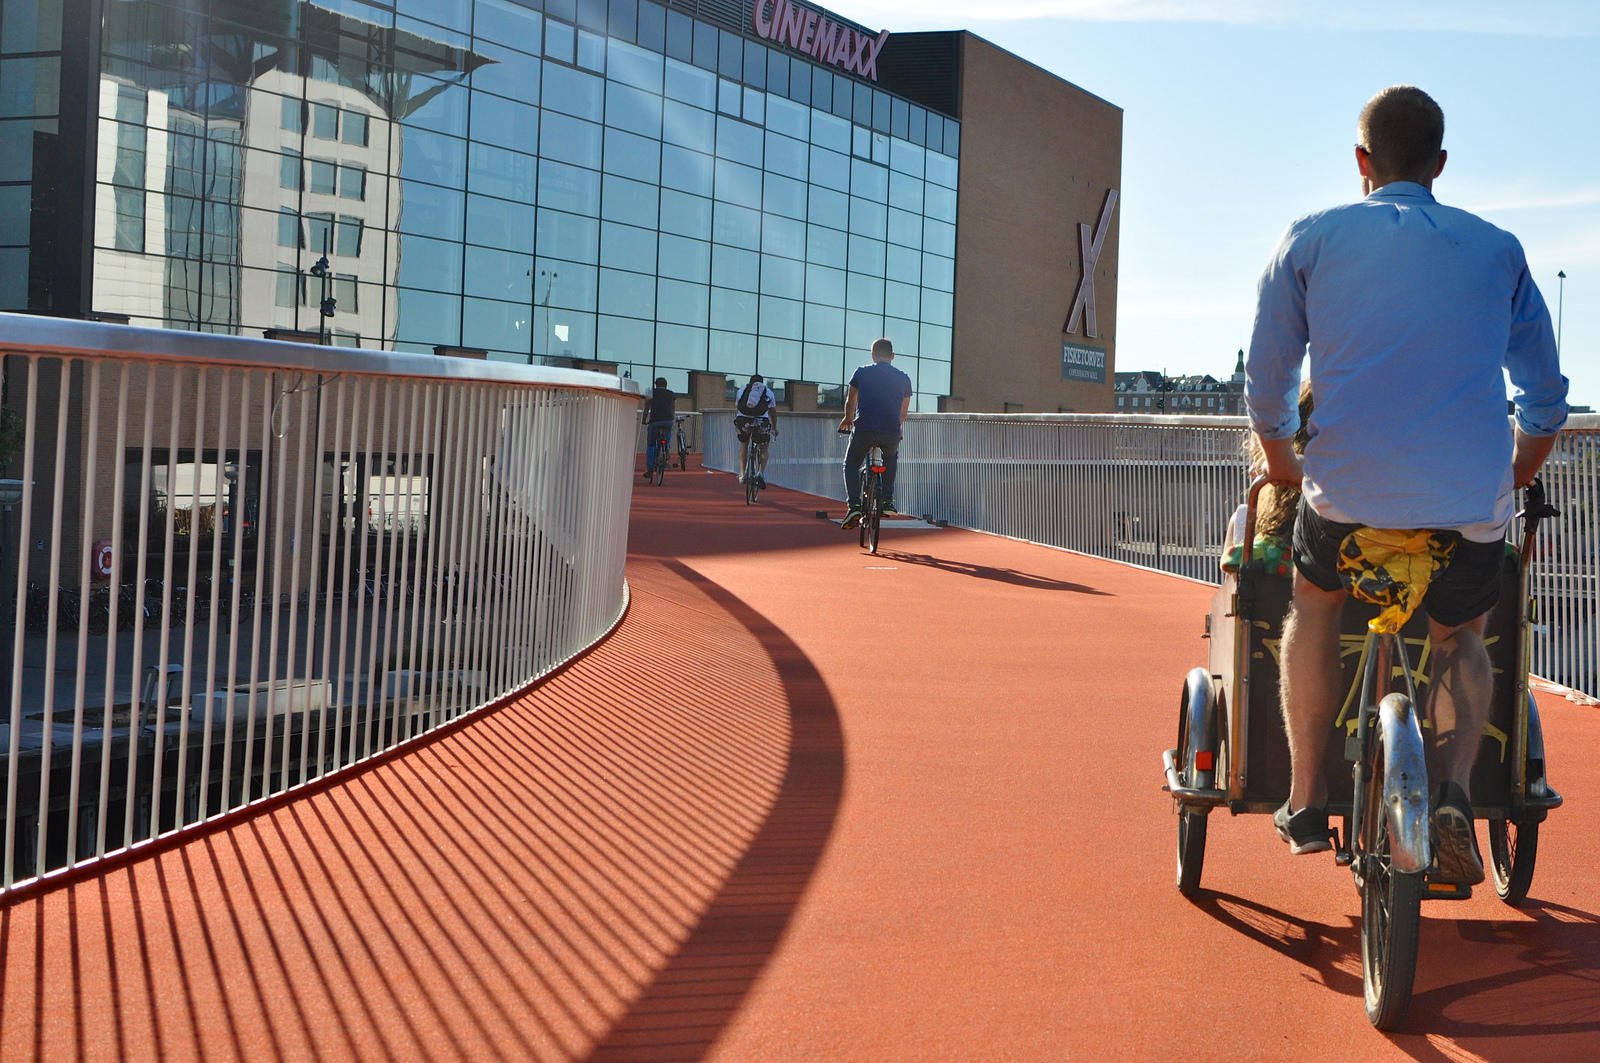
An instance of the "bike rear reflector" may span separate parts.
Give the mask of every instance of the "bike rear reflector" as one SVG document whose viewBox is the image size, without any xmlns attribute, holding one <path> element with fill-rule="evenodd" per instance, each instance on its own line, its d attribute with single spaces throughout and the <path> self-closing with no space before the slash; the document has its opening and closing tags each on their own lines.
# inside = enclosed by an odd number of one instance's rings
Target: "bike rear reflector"
<svg viewBox="0 0 1600 1063">
<path fill-rule="evenodd" d="M 869 467 L 871 472 L 879 474 L 886 472 L 886 466 L 879 465 Z"/>
<path fill-rule="evenodd" d="M 1201 750 L 1196 753 L 1195 758 L 1195 769 L 1202 772 L 1214 770 L 1214 752 L 1209 750 Z"/>
</svg>

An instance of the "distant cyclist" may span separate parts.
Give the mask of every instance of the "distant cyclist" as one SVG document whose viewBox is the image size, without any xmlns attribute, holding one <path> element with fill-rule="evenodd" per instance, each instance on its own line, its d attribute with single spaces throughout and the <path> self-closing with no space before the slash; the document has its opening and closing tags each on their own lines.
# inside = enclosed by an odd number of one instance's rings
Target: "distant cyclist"
<svg viewBox="0 0 1600 1063">
<path fill-rule="evenodd" d="M 668 388 L 666 377 L 657 377 L 644 414 L 647 444 L 645 465 L 643 476 L 649 480 L 655 463 L 658 445 L 665 445 L 669 439 L 674 422 L 676 395 Z"/>
<path fill-rule="evenodd" d="M 872 363 L 857 368 L 850 380 L 843 416 L 838 431 L 852 433 L 844 463 L 844 477 L 849 507 L 841 527 L 851 529 L 859 525 L 862 517 L 860 465 L 871 446 L 881 447 L 885 461 L 881 513 L 896 513 L 893 495 L 902 424 L 908 412 L 913 390 L 910 377 L 892 364 L 895 354 L 890 339 L 880 338 L 873 343 L 871 350 Z"/>
<path fill-rule="evenodd" d="M 758 433 L 758 472 L 756 478 L 758 486 L 765 489 L 764 473 L 768 457 L 768 448 L 762 441 L 762 435 L 775 439 L 778 434 L 776 423 L 776 396 L 760 374 L 753 374 L 738 395 L 733 423 L 742 449 L 753 430 Z M 745 477 L 741 461 L 740 483 L 744 483 Z"/>
</svg>

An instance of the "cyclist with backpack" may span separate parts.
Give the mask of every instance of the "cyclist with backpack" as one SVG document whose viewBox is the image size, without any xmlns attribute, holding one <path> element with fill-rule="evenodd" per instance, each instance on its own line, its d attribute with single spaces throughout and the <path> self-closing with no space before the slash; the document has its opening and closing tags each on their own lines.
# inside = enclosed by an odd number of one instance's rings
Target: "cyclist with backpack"
<svg viewBox="0 0 1600 1063">
<path fill-rule="evenodd" d="M 767 440 L 778 435 L 775 413 L 776 399 L 774 393 L 760 374 L 754 374 L 738 395 L 733 423 L 742 449 L 753 431 L 756 435 L 758 463 L 757 486 L 764 489 L 766 485 L 764 475 L 768 454 Z M 746 481 L 741 462 L 740 483 Z"/>
</svg>

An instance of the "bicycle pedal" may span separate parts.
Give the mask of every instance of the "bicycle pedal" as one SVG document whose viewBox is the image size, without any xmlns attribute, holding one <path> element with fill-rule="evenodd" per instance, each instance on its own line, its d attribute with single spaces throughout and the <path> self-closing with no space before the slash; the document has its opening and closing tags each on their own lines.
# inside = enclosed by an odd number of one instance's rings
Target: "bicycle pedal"
<svg viewBox="0 0 1600 1063">
<path fill-rule="evenodd" d="M 1436 881 L 1430 879 L 1425 882 L 1423 895 L 1424 899 L 1454 900 L 1462 900 L 1469 899 L 1472 895 L 1472 886 Z"/>
</svg>

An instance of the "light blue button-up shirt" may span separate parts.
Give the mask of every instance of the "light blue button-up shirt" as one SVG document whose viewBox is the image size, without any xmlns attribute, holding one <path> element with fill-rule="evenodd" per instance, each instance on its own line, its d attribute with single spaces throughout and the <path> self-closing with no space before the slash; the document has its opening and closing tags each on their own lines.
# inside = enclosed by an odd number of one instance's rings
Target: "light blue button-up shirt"
<svg viewBox="0 0 1600 1063">
<path fill-rule="evenodd" d="M 1515 237 L 1465 211 L 1440 204 L 1419 184 L 1395 181 L 1357 202 L 1309 215 L 1292 224 L 1263 274 L 1246 370 L 1246 395 L 1252 426 L 1264 439 L 1288 438 L 1298 428 L 1297 398 L 1302 360 L 1308 354 L 1315 407 L 1304 457 L 1306 499 L 1322 517 L 1377 527 L 1459 529 L 1468 537 L 1488 541 L 1503 533 L 1514 509 L 1512 474 L 1513 436 L 1507 416 L 1505 374 L 1510 373 L 1517 424 L 1530 436 L 1554 435 L 1567 419 L 1567 380 L 1560 372 L 1550 316 Z"/>
</svg>

